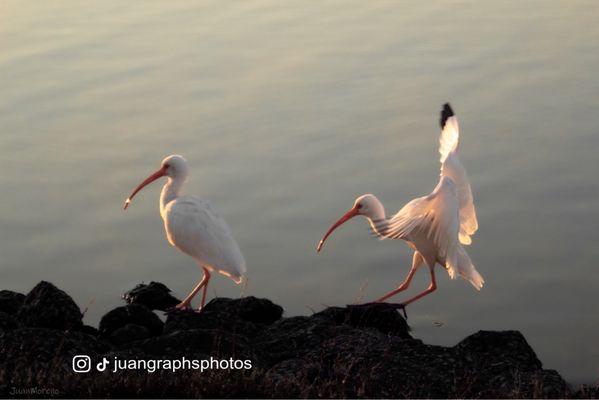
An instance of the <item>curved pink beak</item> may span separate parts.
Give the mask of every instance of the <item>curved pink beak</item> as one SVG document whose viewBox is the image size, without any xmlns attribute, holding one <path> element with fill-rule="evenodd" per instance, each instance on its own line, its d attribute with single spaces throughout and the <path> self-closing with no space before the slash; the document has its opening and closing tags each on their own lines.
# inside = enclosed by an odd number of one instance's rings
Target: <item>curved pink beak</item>
<svg viewBox="0 0 599 400">
<path fill-rule="evenodd" d="M 347 212 L 336 222 L 331 226 L 319 243 L 317 247 L 317 252 L 320 252 L 326 240 L 333 231 L 341 225 L 357 215 L 359 215 L 359 212 L 357 206 L 354 206 Z"/>
<path fill-rule="evenodd" d="M 153 173 L 135 188 L 129 197 L 125 201 L 123 209 L 127 209 L 133 198 L 139 191 L 149 184 L 158 179 L 166 175 L 166 169 L 163 167 Z"/>
</svg>

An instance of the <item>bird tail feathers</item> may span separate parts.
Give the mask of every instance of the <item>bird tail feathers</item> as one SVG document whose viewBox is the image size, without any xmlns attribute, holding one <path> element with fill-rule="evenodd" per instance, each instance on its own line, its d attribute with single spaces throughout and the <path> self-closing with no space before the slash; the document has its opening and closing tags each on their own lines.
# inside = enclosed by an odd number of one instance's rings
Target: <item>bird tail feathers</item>
<svg viewBox="0 0 599 400">
<path fill-rule="evenodd" d="M 457 252 L 453 258 L 456 262 L 451 262 L 454 260 L 448 260 L 447 264 L 448 272 L 452 280 L 455 279 L 458 273 L 464 279 L 470 282 L 474 286 L 476 290 L 481 290 L 484 284 L 484 279 L 475 268 L 471 260 L 462 245 L 458 245 Z"/>
</svg>

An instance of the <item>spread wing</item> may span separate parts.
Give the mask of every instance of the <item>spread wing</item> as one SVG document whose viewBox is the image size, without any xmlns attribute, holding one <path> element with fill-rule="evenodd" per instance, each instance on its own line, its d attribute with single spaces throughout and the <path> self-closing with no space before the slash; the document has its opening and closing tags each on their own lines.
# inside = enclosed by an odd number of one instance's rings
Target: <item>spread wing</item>
<svg viewBox="0 0 599 400">
<path fill-rule="evenodd" d="M 441 167 L 441 177 L 448 177 L 456 184 L 456 191 L 459 203 L 459 219 L 460 223 L 459 236 L 460 243 L 467 245 L 472 243 L 471 236 L 478 230 L 478 225 L 471 187 L 465 170 L 458 158 L 457 153 L 459 145 L 459 130 L 458 121 L 450 105 L 447 102 L 443 107 L 441 114 L 440 123 L 442 131 L 440 136 L 439 147 Z"/>
<path fill-rule="evenodd" d="M 449 104 L 445 104 L 441 112 L 440 124 L 442 129 L 439 146 L 441 166 L 441 175 L 439 183 L 435 189 L 430 195 L 413 200 L 407 204 L 394 216 L 379 222 L 374 227 L 374 233 L 381 238 L 406 238 L 412 234 L 425 230 L 427 236 L 435 238 L 435 244 L 443 254 L 453 258 L 453 252 L 449 250 L 453 245 L 453 237 L 457 235 L 458 243 L 471 244 L 471 237 L 478 228 L 471 187 L 465 170 L 458 158 L 457 153 L 459 145 L 459 127 L 457 118 Z M 452 233 L 457 226 L 457 234 Z"/>
<path fill-rule="evenodd" d="M 222 274 L 229 276 L 239 282 L 246 271 L 244 258 L 227 224 L 222 217 L 212 206 L 208 201 L 192 196 L 183 196 L 168 204 L 164 221 L 168 239 L 170 243 L 191 256 L 207 267 L 215 269 Z"/>
<path fill-rule="evenodd" d="M 381 221 L 375 226 L 376 234 L 383 238 L 399 239 L 401 238 L 413 240 L 417 237 L 425 237 L 433 240 L 438 256 L 445 259 L 450 274 L 453 278 L 458 270 L 457 262 L 459 243 L 458 239 L 459 225 L 459 204 L 456 190 L 456 186 L 452 180 L 446 177 L 442 177 L 434 191 L 430 195 L 412 200 L 391 218 Z"/>
<path fill-rule="evenodd" d="M 398 239 L 407 238 L 410 233 L 424 224 L 426 220 L 430 217 L 431 202 L 428 195 L 412 200 L 403 207 L 392 217 L 381 221 L 376 222 L 373 229 L 373 233 L 383 239 L 387 238 L 392 239 Z"/>
</svg>

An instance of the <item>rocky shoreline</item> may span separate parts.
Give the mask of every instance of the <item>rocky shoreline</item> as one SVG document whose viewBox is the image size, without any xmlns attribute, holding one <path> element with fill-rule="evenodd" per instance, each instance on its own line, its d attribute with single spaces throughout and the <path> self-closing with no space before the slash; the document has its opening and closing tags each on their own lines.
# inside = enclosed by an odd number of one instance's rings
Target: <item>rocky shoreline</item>
<svg viewBox="0 0 599 400">
<path fill-rule="evenodd" d="M 269 300 L 252 297 L 237 299 L 218 298 L 211 300 L 202 313 L 170 313 L 163 323 L 155 310 L 164 310 L 179 302 L 162 283 L 139 285 L 124 296 L 127 304 L 109 311 L 101 320 L 98 329 L 83 324 L 81 311 L 69 295 L 47 282 L 40 282 L 26 295 L 4 290 L 0 292 L 0 397 L 237 397 L 399 398 L 532 398 L 597 397 L 597 387 L 574 391 L 556 371 L 545 369 L 521 333 L 514 331 L 481 331 L 469 336 L 453 347 L 432 346 L 412 337 L 407 322 L 393 307 L 383 304 L 364 306 L 331 307 L 312 315 L 284 318 L 282 308 Z M 89 372 L 73 373 L 73 356 L 87 355 L 91 362 Z"/>
</svg>

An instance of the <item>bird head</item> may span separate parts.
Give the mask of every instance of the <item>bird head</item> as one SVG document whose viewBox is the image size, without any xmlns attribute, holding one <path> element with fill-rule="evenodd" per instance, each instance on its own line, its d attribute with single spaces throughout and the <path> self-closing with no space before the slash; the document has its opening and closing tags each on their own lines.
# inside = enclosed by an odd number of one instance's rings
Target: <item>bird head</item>
<svg viewBox="0 0 599 400">
<path fill-rule="evenodd" d="M 135 188 L 131 194 L 126 200 L 124 205 L 124 209 L 127 209 L 133 198 L 139 191 L 154 181 L 164 176 L 174 179 L 186 179 L 188 172 L 188 168 L 186 159 L 179 155 L 170 155 L 161 161 L 161 166 L 158 170 L 154 172 Z"/>
<path fill-rule="evenodd" d="M 174 178 L 186 178 L 188 174 L 188 167 L 186 159 L 180 155 L 170 155 L 164 159 L 161 163 L 161 168 L 165 170 L 165 175 Z"/>
<path fill-rule="evenodd" d="M 355 200 L 354 205 L 358 210 L 358 215 L 362 215 L 374 220 L 384 217 L 384 210 L 383 206 L 376 196 L 372 194 L 365 194 L 360 196 Z"/>
<path fill-rule="evenodd" d="M 356 216 L 361 215 L 365 216 L 372 220 L 375 220 L 384 217 L 384 208 L 378 199 L 373 194 L 366 194 L 358 197 L 355 201 L 353 206 L 336 222 L 331 226 L 317 246 L 317 251 L 320 252 L 326 240 L 334 230 L 349 220 Z"/>
</svg>

